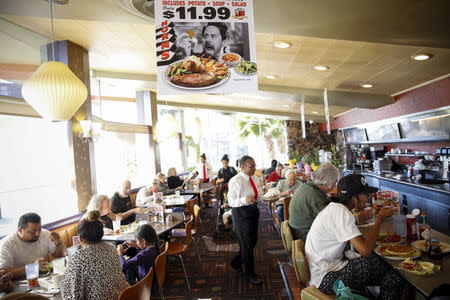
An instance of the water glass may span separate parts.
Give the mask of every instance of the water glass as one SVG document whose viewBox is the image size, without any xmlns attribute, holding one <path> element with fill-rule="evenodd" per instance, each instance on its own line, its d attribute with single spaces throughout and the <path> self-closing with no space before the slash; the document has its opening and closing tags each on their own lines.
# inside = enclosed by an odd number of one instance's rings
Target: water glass
<svg viewBox="0 0 450 300">
<path fill-rule="evenodd" d="M 31 263 L 33 264 L 29 264 L 25 265 L 26 278 L 28 283 L 29 287 L 34 287 L 38 286 L 39 268 L 39 263 Z"/>
<path fill-rule="evenodd" d="M 392 217 L 394 227 L 394 231 L 403 238 L 407 236 L 406 217 L 405 215 L 395 214 Z"/>
<path fill-rule="evenodd" d="M 180 192 L 178 189 L 176 192 L 175 190 L 175 194 L 176 198 L 180 198 Z"/>
<path fill-rule="evenodd" d="M 121 220 L 114 220 L 113 222 L 113 226 L 114 234 L 119 235 L 120 233 Z"/>
<path fill-rule="evenodd" d="M 56 258 L 52 260 L 53 268 L 54 275 L 55 274 L 60 274 L 64 273 L 65 269 L 65 258 Z"/>
</svg>

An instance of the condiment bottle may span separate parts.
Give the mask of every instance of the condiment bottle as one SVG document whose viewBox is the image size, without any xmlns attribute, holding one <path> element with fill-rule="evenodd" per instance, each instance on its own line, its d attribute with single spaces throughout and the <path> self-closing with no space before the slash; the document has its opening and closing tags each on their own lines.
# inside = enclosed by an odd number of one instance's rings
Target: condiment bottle
<svg viewBox="0 0 450 300">
<path fill-rule="evenodd" d="M 408 242 L 411 242 L 417 240 L 418 236 L 417 235 L 417 229 L 415 216 L 412 214 L 408 214 L 406 219 L 407 231 L 407 238 Z"/>
<path fill-rule="evenodd" d="M 425 211 L 422 211 L 421 214 L 420 219 L 421 219 L 419 227 L 419 239 L 422 239 L 427 240 L 431 239 L 431 228 L 427 221 L 427 215 Z"/>
</svg>

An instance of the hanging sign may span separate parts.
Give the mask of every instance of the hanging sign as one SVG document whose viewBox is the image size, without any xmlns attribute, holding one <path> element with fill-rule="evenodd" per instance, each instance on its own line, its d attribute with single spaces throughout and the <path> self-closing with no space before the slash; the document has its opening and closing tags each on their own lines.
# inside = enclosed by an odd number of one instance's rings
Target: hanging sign
<svg viewBox="0 0 450 300">
<path fill-rule="evenodd" d="M 258 88 L 255 44 L 254 39 L 253 4 L 251 0 L 205 1 L 163 0 L 155 0 L 155 12 L 158 94 L 186 94 L 205 93 L 212 94 L 257 92 Z"/>
</svg>

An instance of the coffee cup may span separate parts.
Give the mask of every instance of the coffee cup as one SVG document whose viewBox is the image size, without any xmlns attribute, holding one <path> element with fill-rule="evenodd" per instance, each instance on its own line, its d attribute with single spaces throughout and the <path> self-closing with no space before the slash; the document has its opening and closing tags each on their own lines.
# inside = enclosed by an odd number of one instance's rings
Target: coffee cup
<svg viewBox="0 0 450 300">
<path fill-rule="evenodd" d="M 56 274 L 55 274 L 51 277 L 52 281 L 53 288 L 58 289 L 60 288 L 61 282 L 63 275 L 64 274 L 58 273 Z"/>
</svg>

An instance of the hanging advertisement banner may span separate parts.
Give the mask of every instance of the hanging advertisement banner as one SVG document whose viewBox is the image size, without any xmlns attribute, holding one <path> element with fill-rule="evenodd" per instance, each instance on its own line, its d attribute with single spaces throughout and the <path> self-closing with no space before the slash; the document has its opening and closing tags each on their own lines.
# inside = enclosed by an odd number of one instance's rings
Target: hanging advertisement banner
<svg viewBox="0 0 450 300">
<path fill-rule="evenodd" d="M 158 94 L 164 95 L 205 93 L 212 94 L 235 93 L 253 93 L 258 91 L 254 24 L 253 15 L 253 0 L 212 1 L 155 0 L 155 12 Z"/>
</svg>

